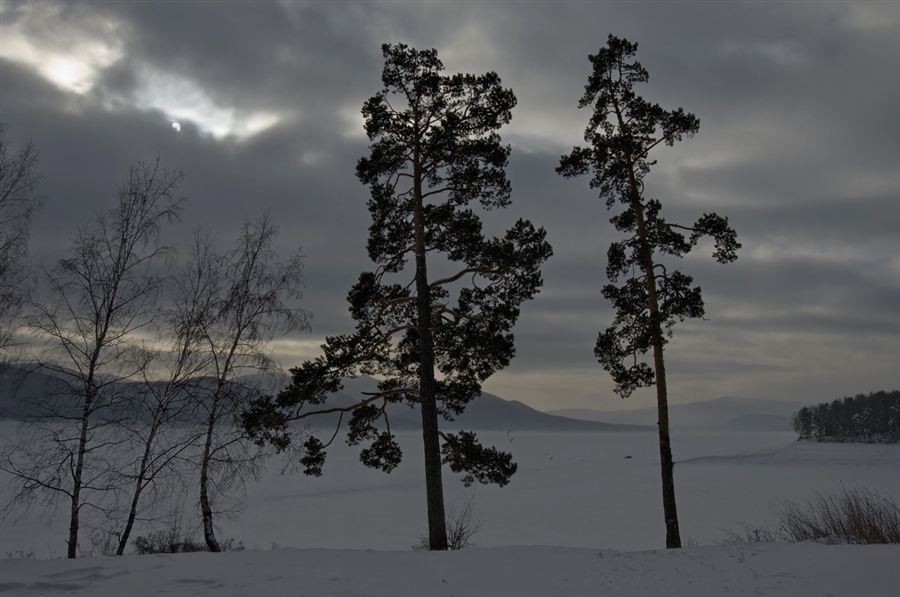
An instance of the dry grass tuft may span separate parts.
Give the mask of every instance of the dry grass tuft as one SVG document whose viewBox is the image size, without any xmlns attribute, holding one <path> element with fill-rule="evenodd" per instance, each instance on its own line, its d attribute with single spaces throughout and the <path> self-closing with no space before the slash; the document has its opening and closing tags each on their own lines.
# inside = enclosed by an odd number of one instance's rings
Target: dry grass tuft
<svg viewBox="0 0 900 597">
<path fill-rule="evenodd" d="M 786 499 L 773 509 L 779 518 L 779 525 L 776 530 L 767 526 L 753 527 L 743 524 L 742 531 L 729 533 L 724 543 L 738 543 L 784 541 L 792 542 L 811 541 L 828 543 L 875 544 L 900 543 L 900 505 L 892 498 L 864 488 L 844 489 L 836 494 L 815 493 L 801 504 Z"/>
</svg>

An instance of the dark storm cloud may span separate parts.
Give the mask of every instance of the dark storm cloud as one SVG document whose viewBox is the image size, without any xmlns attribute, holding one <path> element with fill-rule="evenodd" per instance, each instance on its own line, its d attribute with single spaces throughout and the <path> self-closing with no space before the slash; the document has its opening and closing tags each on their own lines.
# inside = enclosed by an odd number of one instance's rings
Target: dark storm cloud
<svg viewBox="0 0 900 597">
<path fill-rule="evenodd" d="M 186 171 L 182 192 L 190 199 L 172 239 L 183 246 L 193 226 L 210 226 L 226 244 L 244 221 L 270 209 L 282 230 L 278 250 L 285 255 L 300 246 L 307 259 L 304 306 L 314 313 L 313 336 L 293 338 L 277 350 L 287 367 L 313 354 L 324 335 L 350 331 L 344 297 L 361 270 L 372 267 L 366 256 L 367 193 L 354 176 L 355 163 L 367 148 L 359 109 L 380 88 L 381 42 L 437 48 L 449 71 L 496 71 L 520 100 L 503 138 L 514 147 L 508 172 L 515 191 L 510 211 L 488 214 L 488 228 L 498 231 L 521 215 L 546 228 L 555 253 L 544 269 L 544 291 L 522 309 L 516 360 L 487 384 L 488 390 L 541 407 L 622 406 L 592 354 L 597 332 L 608 325 L 612 312 L 601 296 L 607 246 L 615 236 L 609 213 L 583 179 L 565 180 L 553 173 L 561 154 L 580 142 L 588 112 L 576 109 L 590 66 L 586 56 L 603 46 L 608 32 L 640 42 L 638 57 L 652 77 L 640 93 L 667 108 L 682 106 L 702 120 L 698 136 L 661 151 L 646 184 L 671 220 L 688 224 L 706 210 L 729 216 L 745 246 L 737 263 L 719 267 L 704 253 L 680 263 L 704 290 L 709 321 L 691 322 L 678 329 L 669 353 L 674 402 L 735 394 L 821 399 L 900 385 L 895 363 L 900 356 L 900 208 L 900 119 L 900 59 L 897 52 L 900 7 L 879 3 L 668 2 L 644 3 L 528 2 L 339 2 L 91 2 L 3 4 L 1 116 L 14 144 L 30 137 L 41 150 L 47 208 L 35 219 L 32 253 L 51 265 L 90 213 L 108 207 L 129 162 L 160 157 L 164 165 Z M 51 83 L 50 63 L 66 56 L 83 57 L 97 66 L 66 83 Z M 629 403 L 639 407 L 649 398 L 641 394 Z"/>
</svg>

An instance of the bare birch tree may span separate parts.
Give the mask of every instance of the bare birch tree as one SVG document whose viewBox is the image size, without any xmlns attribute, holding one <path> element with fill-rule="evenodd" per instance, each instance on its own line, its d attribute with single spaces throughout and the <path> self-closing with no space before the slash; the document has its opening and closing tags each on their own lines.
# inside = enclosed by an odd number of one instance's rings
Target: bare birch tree
<svg viewBox="0 0 900 597">
<path fill-rule="evenodd" d="M 38 168 L 38 151 L 32 143 L 28 142 L 15 153 L 10 147 L 6 135 L 4 123 L 0 123 L 0 368 L 8 359 L 14 343 L 14 335 L 18 326 L 19 316 L 31 289 L 31 270 L 27 260 L 31 218 L 43 201 L 34 193 L 41 179 Z"/>
<path fill-rule="evenodd" d="M 189 263 L 171 281 L 170 303 L 161 317 L 162 325 L 159 336 L 161 346 L 156 351 L 147 351 L 147 364 L 142 369 L 144 377 L 139 387 L 133 409 L 134 421 L 124 426 L 138 447 L 140 456 L 136 462 L 129 480 L 131 485 L 130 504 L 125 524 L 118 538 L 117 556 L 123 554 L 138 516 L 160 501 L 157 495 L 152 496 L 147 506 L 145 491 L 150 490 L 155 494 L 163 493 L 167 497 L 185 490 L 189 484 L 188 474 L 183 462 L 200 438 L 195 425 L 191 425 L 197 413 L 196 402 L 190 389 L 193 379 L 208 373 L 211 357 L 205 342 L 208 318 L 216 298 L 214 280 L 218 259 L 214 251 L 212 234 L 196 231 Z M 147 373 L 157 370 L 163 374 L 159 377 Z"/>
<path fill-rule="evenodd" d="M 209 359 L 209 374 L 192 388 L 203 422 L 199 451 L 199 502 L 203 525 L 204 538 L 210 551 L 217 552 L 222 550 L 215 534 L 214 519 L 229 491 L 241 485 L 247 477 L 258 474 L 265 453 L 248 437 L 241 423 L 241 416 L 253 400 L 260 398 L 265 392 L 262 375 L 274 373 L 277 367 L 269 352 L 269 344 L 278 334 L 309 330 L 309 314 L 294 304 L 301 298 L 302 262 L 299 251 L 281 262 L 272 246 L 279 231 L 267 214 L 254 221 L 245 222 L 235 248 L 221 257 L 208 256 L 210 266 L 204 271 L 196 270 L 197 283 L 205 286 L 210 294 L 209 306 L 202 314 L 203 340 Z"/>
<path fill-rule="evenodd" d="M 158 312 L 156 303 L 162 279 L 154 272 L 157 264 L 171 253 L 160 242 L 161 224 L 178 218 L 183 200 L 174 195 L 184 174 L 161 167 L 159 160 L 149 163 L 139 162 L 131 166 L 118 191 L 118 207 L 98 214 L 93 224 L 83 227 L 74 238 L 70 257 L 61 260 L 52 271 L 44 270 L 42 277 L 47 286 L 47 299 L 36 304 L 28 326 L 45 341 L 45 350 L 36 357 L 40 369 L 55 376 L 58 382 L 55 393 L 32 397 L 37 414 L 26 440 L 18 443 L 3 457 L 1 466 L 20 481 L 15 500 L 29 502 L 38 496 L 49 504 L 61 499 L 70 506 L 67 556 L 72 559 L 78 555 L 79 531 L 85 508 L 110 514 L 120 493 L 116 447 L 125 443 L 114 424 L 124 416 L 121 406 L 127 397 L 118 392 L 122 380 L 132 379 L 142 373 L 144 362 L 136 349 L 136 339 L 153 324 Z"/>
<path fill-rule="evenodd" d="M 204 285 L 204 273 L 208 266 L 209 244 L 204 244 L 200 237 L 196 237 L 197 243 L 186 273 L 176 278 L 169 308 L 162 317 L 159 349 L 145 351 L 145 364 L 141 368 L 143 380 L 132 385 L 129 415 L 120 426 L 136 448 L 137 457 L 127 476 L 130 489 L 128 512 L 123 527 L 117 534 L 117 555 L 123 555 L 138 516 L 150 514 L 152 520 L 155 505 L 169 506 L 173 496 L 183 494 L 189 485 L 188 470 L 184 462 L 199 438 L 196 427 L 190 424 L 196 414 L 196 405 L 190 390 L 192 379 L 206 372 L 210 356 L 203 350 L 204 322 L 211 297 L 208 287 Z"/>
</svg>

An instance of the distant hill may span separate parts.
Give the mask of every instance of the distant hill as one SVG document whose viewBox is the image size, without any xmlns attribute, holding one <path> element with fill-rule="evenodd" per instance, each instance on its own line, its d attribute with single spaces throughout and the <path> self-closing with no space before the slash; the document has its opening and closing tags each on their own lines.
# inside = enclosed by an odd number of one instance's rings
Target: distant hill
<svg viewBox="0 0 900 597">
<path fill-rule="evenodd" d="M 515 400 L 510 401 L 488 393 L 482 393 L 480 397 L 470 402 L 463 414 L 451 422 L 441 421 L 441 429 L 454 429 L 506 431 L 511 429 L 522 431 L 596 432 L 653 431 L 655 427 L 626 424 L 612 424 L 603 422 L 583 420 L 541 412 Z M 362 392 L 373 392 L 377 390 L 377 380 L 367 377 L 344 379 L 344 390 L 328 398 L 331 405 L 350 405 Z M 392 429 L 421 429 L 421 416 L 418 410 L 402 404 L 389 406 L 388 412 Z M 338 415 L 309 418 L 309 424 L 318 427 L 334 426 Z"/>
<path fill-rule="evenodd" d="M 23 420 L 44 414 L 36 405 L 40 403 L 40 396 L 58 396 L 54 406 L 54 412 L 77 418 L 81 415 L 80 410 L 69 400 L 67 382 L 71 383 L 74 378 L 66 379 L 64 374 L 28 366 L 11 365 L 5 368 L 0 375 L 0 419 L 12 419 Z M 107 390 L 110 395 L 125 396 L 138 392 L 141 385 L 135 382 L 108 377 L 106 381 L 111 382 Z M 121 404 L 103 410 L 102 417 L 124 416 Z M 191 380 L 195 386 L 209 385 L 215 383 L 213 379 L 208 377 L 196 377 Z M 130 413 L 128 416 L 140 419 L 140 413 Z"/>
<path fill-rule="evenodd" d="M 0 373 L 0 419 L 23 419 L 34 412 L 33 407 L 26 402 L 25 397 L 38 396 L 53 391 L 59 380 L 49 374 L 38 371 L 31 372 L 25 368 L 12 365 L 5 368 Z"/>
<path fill-rule="evenodd" d="M 509 401 L 487 393 L 483 393 L 480 397 L 470 403 L 458 422 L 460 427 L 468 427 L 486 430 L 505 430 L 512 429 L 528 431 L 532 430 L 551 431 L 655 431 L 655 426 L 627 424 L 615 424 L 599 421 L 587 421 L 540 412 L 516 400 Z"/>
<path fill-rule="evenodd" d="M 792 414 L 799 409 L 800 405 L 788 401 L 771 399 L 726 397 L 702 402 L 670 406 L 670 424 L 673 429 L 712 429 L 738 431 L 788 431 L 792 429 L 790 421 Z M 562 409 L 547 411 L 551 414 L 594 421 L 601 421 L 620 424 L 657 425 L 657 408 L 651 408 L 622 411 L 603 411 L 591 409 Z"/>
<path fill-rule="evenodd" d="M 517 401 L 509 401 L 488 393 L 484 393 L 470 403 L 463 414 L 454 421 L 441 423 L 443 429 L 545 431 L 570 432 L 598 432 L 653 431 L 656 427 L 631 424 L 617 424 L 573 418 L 541 412 Z M 24 419 L 35 413 L 24 397 L 39 395 L 45 391 L 52 391 L 54 378 L 46 373 L 34 372 L 26 375 L 26 369 L 11 367 L 0 376 L 0 419 Z M 377 390 L 377 380 L 365 377 L 344 380 L 344 390 L 331 396 L 327 402 L 331 405 L 350 405 L 363 393 Z M 420 411 L 401 404 L 396 404 L 388 408 L 392 429 L 421 429 Z M 322 427 L 333 426 L 337 420 L 337 415 L 325 415 L 304 420 L 313 426 Z M 118 382 L 127 387 L 128 382 Z M 269 388 L 274 392 L 278 388 Z"/>
</svg>

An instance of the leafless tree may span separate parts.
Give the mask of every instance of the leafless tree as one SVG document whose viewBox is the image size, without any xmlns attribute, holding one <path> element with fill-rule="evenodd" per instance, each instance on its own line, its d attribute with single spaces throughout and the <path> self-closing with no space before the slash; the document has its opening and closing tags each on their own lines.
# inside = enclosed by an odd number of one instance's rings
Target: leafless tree
<svg viewBox="0 0 900 597">
<path fill-rule="evenodd" d="M 39 368 L 59 380 L 54 392 L 34 397 L 37 414 L 26 441 L 20 441 L 4 455 L 1 466 L 20 481 L 15 500 L 29 502 L 38 494 L 49 503 L 62 500 L 70 504 L 68 558 L 77 557 L 79 529 L 85 508 L 110 513 L 121 496 L 118 456 L 126 442 L 117 425 L 127 416 L 124 404 L 130 397 L 120 392 L 123 380 L 133 380 L 143 373 L 146 362 L 138 346 L 141 335 L 149 332 L 158 313 L 157 299 L 162 279 L 154 272 L 158 262 L 170 256 L 170 250 L 160 244 L 160 225 L 178 218 L 183 200 L 174 195 L 184 174 L 161 167 L 159 161 L 132 165 L 118 191 L 118 207 L 98 214 L 93 223 L 80 229 L 73 242 L 70 255 L 50 271 L 44 269 L 42 277 L 47 286 L 47 298 L 35 304 L 34 313 L 28 319 L 28 326 L 45 341 L 45 350 L 36 358 Z"/>
<path fill-rule="evenodd" d="M 38 168 L 38 151 L 31 142 L 26 143 L 16 152 L 10 148 L 6 135 L 4 123 L 0 123 L 0 367 L 6 362 L 15 343 L 14 336 L 21 311 L 31 289 L 31 271 L 27 260 L 31 218 L 42 203 L 42 199 L 34 194 L 41 178 Z"/>
<path fill-rule="evenodd" d="M 194 282 L 208 291 L 209 307 L 201 313 L 205 348 L 209 357 L 209 374 L 192 388 L 203 419 L 202 438 L 199 447 L 199 500 L 205 540 L 210 551 L 222 551 L 214 532 L 214 516 L 228 492 L 241 485 L 248 476 L 258 475 L 264 453 L 247 435 L 241 424 L 241 414 L 266 391 L 264 385 L 265 375 L 276 371 L 276 365 L 269 353 L 269 344 L 278 334 L 309 330 L 309 313 L 294 305 L 300 297 L 302 262 L 299 252 L 280 262 L 272 245 L 279 231 L 268 214 L 245 223 L 234 249 L 216 259 L 207 243 L 205 260 L 198 262 Z"/>
<path fill-rule="evenodd" d="M 196 379 L 208 374 L 213 361 L 206 342 L 207 326 L 217 298 L 216 278 L 219 259 L 215 254 L 211 234 L 196 231 L 189 263 L 170 282 L 169 302 L 162 315 L 157 349 L 145 351 L 145 364 L 141 368 L 143 379 L 132 389 L 131 416 L 123 421 L 121 427 L 136 446 L 138 456 L 129 471 L 130 501 L 124 526 L 117 534 L 118 542 L 117 555 L 123 554 L 138 516 L 158 505 L 172 507 L 166 498 L 184 491 L 189 485 L 189 468 L 184 465 L 192 448 L 204 437 L 192 423 L 196 421 L 197 405 L 192 387 Z M 147 490 L 154 494 L 147 499 Z"/>
<path fill-rule="evenodd" d="M 117 541 L 116 555 L 123 555 L 135 525 L 140 516 L 143 520 L 159 520 L 155 511 L 159 508 L 170 508 L 174 497 L 184 495 L 189 485 L 187 461 L 190 450 L 197 442 L 196 428 L 187 424 L 195 410 L 188 388 L 192 373 L 198 371 L 185 343 L 178 346 L 178 352 L 148 352 L 146 366 L 141 369 L 142 381 L 128 385 L 129 415 L 118 422 L 119 431 L 130 447 L 124 452 L 135 455 L 129 466 L 120 467 L 120 473 L 124 478 L 120 486 L 129 488 L 127 512 L 123 523 L 115 522 L 111 531 Z M 164 367 L 165 379 L 158 379 L 150 375 L 158 367 Z M 178 328 L 172 332 L 176 340 L 182 340 L 186 330 Z"/>
</svg>

